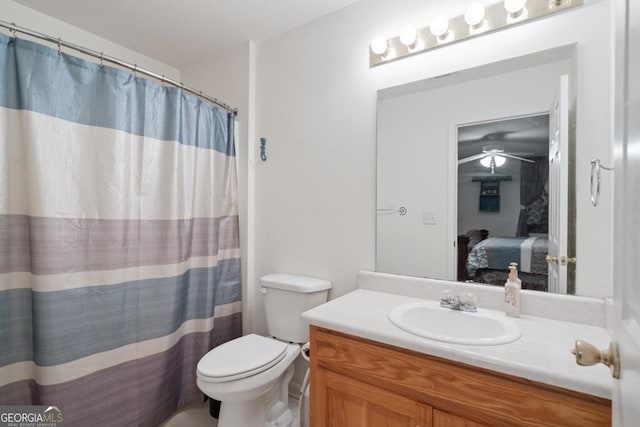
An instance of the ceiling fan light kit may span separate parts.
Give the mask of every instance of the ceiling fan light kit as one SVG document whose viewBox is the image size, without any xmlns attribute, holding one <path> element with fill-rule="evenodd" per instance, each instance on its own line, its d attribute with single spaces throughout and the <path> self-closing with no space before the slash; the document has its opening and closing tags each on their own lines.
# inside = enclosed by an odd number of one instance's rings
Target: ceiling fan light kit
<svg viewBox="0 0 640 427">
<path fill-rule="evenodd" d="M 482 166 L 490 168 L 493 175 L 496 167 L 500 167 L 504 165 L 507 158 L 513 159 L 524 162 L 535 163 L 535 161 L 520 156 L 533 154 L 531 153 L 505 153 L 503 148 L 491 147 L 483 147 L 482 153 L 457 160 L 459 165 L 467 163 L 477 160 L 479 160 Z"/>
<path fill-rule="evenodd" d="M 506 162 L 506 158 L 504 156 L 498 155 L 490 155 L 480 159 L 480 163 L 485 167 L 491 167 L 492 165 L 495 167 L 501 167 Z"/>
</svg>

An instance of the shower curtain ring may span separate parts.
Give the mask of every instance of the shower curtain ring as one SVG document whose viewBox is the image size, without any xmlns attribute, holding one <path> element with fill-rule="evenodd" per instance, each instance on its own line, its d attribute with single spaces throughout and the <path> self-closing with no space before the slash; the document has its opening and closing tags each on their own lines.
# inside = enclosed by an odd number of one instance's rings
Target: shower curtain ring
<svg viewBox="0 0 640 427">
<path fill-rule="evenodd" d="M 102 68 L 104 67 L 104 63 L 103 62 L 104 56 L 103 52 L 101 52 L 100 59 L 100 67 Z"/>
<path fill-rule="evenodd" d="M 164 87 L 165 85 L 165 80 L 166 82 L 165 75 L 162 75 L 161 79 L 161 83 Z"/>
<path fill-rule="evenodd" d="M 58 38 L 58 54 L 61 54 L 61 38 Z"/>
<path fill-rule="evenodd" d="M 133 75 L 135 79 L 136 75 L 138 68 L 137 64 L 134 64 Z"/>
</svg>

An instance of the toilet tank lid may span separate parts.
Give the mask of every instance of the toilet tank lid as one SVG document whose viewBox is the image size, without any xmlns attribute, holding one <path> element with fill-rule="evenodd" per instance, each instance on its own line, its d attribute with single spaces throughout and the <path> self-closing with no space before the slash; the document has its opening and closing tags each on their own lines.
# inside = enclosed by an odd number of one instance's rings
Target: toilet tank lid
<svg viewBox="0 0 640 427">
<path fill-rule="evenodd" d="M 331 288 L 331 282 L 323 279 L 287 274 L 275 273 L 263 276 L 260 280 L 262 286 L 268 288 L 278 289 L 292 292 L 307 293 L 317 292 L 329 289 Z"/>
</svg>

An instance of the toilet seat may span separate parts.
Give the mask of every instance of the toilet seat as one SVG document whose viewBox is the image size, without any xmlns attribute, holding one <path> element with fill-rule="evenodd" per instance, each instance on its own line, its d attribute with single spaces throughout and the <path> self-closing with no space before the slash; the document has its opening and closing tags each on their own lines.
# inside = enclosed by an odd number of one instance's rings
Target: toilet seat
<svg viewBox="0 0 640 427">
<path fill-rule="evenodd" d="M 288 347 L 287 343 L 254 334 L 250 334 L 225 343 L 209 351 L 199 362 L 197 366 L 197 371 L 199 375 L 206 377 L 207 381 L 216 382 L 226 382 L 244 378 L 258 374 L 270 368 L 278 363 L 285 357 Z"/>
</svg>

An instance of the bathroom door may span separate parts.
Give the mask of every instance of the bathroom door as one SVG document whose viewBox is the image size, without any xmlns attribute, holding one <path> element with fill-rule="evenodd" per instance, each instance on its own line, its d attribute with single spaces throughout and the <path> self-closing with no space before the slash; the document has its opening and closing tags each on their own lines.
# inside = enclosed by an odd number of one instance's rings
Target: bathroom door
<svg viewBox="0 0 640 427">
<path fill-rule="evenodd" d="M 613 3 L 615 8 L 615 44 L 616 48 L 615 71 L 615 125 L 614 166 L 615 186 L 614 209 L 614 312 L 613 339 L 619 344 L 621 373 L 620 378 L 613 383 L 613 426 L 636 427 L 640 418 L 640 334 L 640 223 L 638 216 L 640 209 L 640 82 L 637 76 L 640 75 L 640 3 L 634 0 L 617 0 Z"/>
<path fill-rule="evenodd" d="M 549 228 L 548 236 L 549 240 L 548 255 L 558 260 L 562 257 L 567 257 L 568 245 L 568 182 L 569 176 L 568 172 L 569 118 L 569 79 L 567 75 L 563 75 L 560 79 L 558 92 L 550 108 L 549 127 Z M 557 261 L 548 263 L 548 291 L 555 293 L 567 294 L 567 264 Z"/>
</svg>

